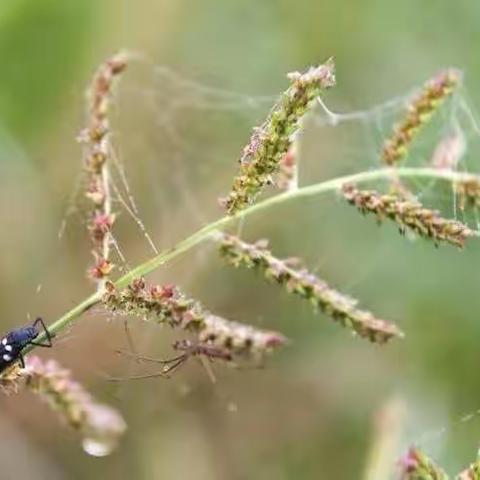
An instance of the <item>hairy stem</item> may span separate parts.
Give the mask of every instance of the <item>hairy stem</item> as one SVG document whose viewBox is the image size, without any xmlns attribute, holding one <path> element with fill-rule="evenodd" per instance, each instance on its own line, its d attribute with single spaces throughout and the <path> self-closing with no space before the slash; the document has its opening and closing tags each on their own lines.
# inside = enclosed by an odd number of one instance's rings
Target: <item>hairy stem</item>
<svg viewBox="0 0 480 480">
<path fill-rule="evenodd" d="M 268 198 L 245 209 L 232 216 L 225 216 L 205 226 L 173 247 L 162 252 L 134 268 L 115 282 L 115 287 L 122 288 L 131 283 L 134 279 L 147 274 L 185 252 L 191 249 L 209 238 L 213 232 L 223 229 L 239 220 L 277 205 L 296 199 L 313 196 L 338 190 L 345 184 L 350 183 L 358 184 L 377 180 L 395 178 L 421 178 L 443 180 L 453 183 L 475 179 L 479 177 L 471 174 L 430 168 L 384 168 L 336 178 L 290 191 Z M 48 328 L 51 334 L 56 334 L 76 321 L 82 314 L 93 306 L 100 302 L 103 292 L 97 292 L 87 298 L 54 322 L 50 324 Z M 39 337 L 40 342 L 43 337 Z"/>
</svg>

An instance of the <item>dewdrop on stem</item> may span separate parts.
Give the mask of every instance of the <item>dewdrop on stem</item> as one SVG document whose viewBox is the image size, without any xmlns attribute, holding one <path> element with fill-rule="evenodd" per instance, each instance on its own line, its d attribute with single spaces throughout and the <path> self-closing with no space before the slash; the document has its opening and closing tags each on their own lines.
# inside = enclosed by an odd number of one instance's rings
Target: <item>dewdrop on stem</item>
<svg viewBox="0 0 480 480">
<path fill-rule="evenodd" d="M 90 427 L 86 429 L 82 443 L 83 450 L 89 455 L 97 457 L 103 457 L 109 455 L 117 447 L 119 439 L 127 427 L 122 417 L 113 409 L 107 405 L 95 404 L 90 407 L 88 414 L 90 417 L 87 423 Z"/>
</svg>

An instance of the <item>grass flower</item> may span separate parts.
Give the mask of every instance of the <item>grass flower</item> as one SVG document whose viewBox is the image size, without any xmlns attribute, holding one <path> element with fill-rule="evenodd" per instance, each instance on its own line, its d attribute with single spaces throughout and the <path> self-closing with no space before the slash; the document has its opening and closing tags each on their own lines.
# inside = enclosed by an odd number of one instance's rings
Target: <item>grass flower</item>
<svg viewBox="0 0 480 480">
<path fill-rule="evenodd" d="M 92 240 L 95 262 L 90 271 L 90 277 L 98 283 L 98 287 L 102 288 L 114 266 L 110 261 L 111 231 L 115 218 L 112 212 L 112 202 L 110 190 L 110 173 L 109 169 L 110 145 L 109 137 L 110 133 L 110 125 L 108 115 L 115 80 L 126 70 L 127 63 L 125 54 L 119 53 L 110 58 L 100 66 L 94 75 L 91 85 L 87 93 L 88 103 L 88 125 L 80 134 L 79 141 L 83 143 L 85 148 L 85 159 L 84 168 L 87 179 L 86 190 L 85 194 L 91 204 L 88 228 Z"/>
<path fill-rule="evenodd" d="M 248 357 L 259 358 L 275 348 L 285 344 L 287 338 L 276 332 L 263 330 L 250 326 L 224 319 L 209 312 L 196 300 L 189 298 L 176 287 L 171 285 L 149 287 L 143 279 L 137 279 L 125 289 L 119 291 L 111 283 L 107 283 L 104 298 L 104 306 L 113 313 L 142 316 L 160 323 L 166 323 L 175 328 L 180 328 L 195 335 L 200 345 L 212 346 L 220 349 L 237 357 Z"/>
<path fill-rule="evenodd" d="M 460 83 L 462 77 L 461 72 L 452 68 L 441 72 L 427 82 L 421 91 L 412 100 L 408 105 L 405 116 L 394 128 L 392 135 L 388 138 L 384 144 L 381 154 L 383 161 L 388 165 L 396 165 L 407 153 L 410 146 L 419 130 L 427 123 L 438 108 Z"/>
<path fill-rule="evenodd" d="M 315 99 L 326 89 L 335 84 L 334 65 L 333 60 L 329 59 L 325 64 L 311 68 L 304 73 L 294 72 L 288 75 L 291 85 L 282 95 L 280 99 L 272 109 L 264 124 L 254 129 L 249 142 L 245 148 L 240 159 L 240 172 L 234 180 L 232 189 L 228 196 L 221 201 L 229 214 L 233 214 L 253 203 L 265 186 L 273 183 L 273 176 L 279 172 L 281 162 L 291 147 L 294 137 L 300 126 L 300 121 L 310 108 Z"/>
<path fill-rule="evenodd" d="M 398 224 L 401 233 L 410 230 L 423 237 L 432 239 L 436 245 L 440 243 L 448 243 L 462 248 L 467 238 L 476 235 L 471 229 L 459 221 L 443 218 L 438 211 L 425 208 L 422 204 L 415 200 L 405 199 L 389 194 L 384 194 L 371 190 L 360 190 L 348 183 L 342 189 L 343 195 L 348 202 L 358 208 L 363 214 L 372 213 L 376 215 L 379 222 L 387 218 Z"/>
<path fill-rule="evenodd" d="M 357 301 L 339 292 L 317 277 L 306 270 L 297 268 L 292 260 L 284 260 L 274 257 L 268 249 L 266 241 L 261 241 L 254 244 L 247 243 L 234 236 L 221 234 L 221 240 L 220 253 L 228 262 L 236 267 L 242 266 L 257 270 L 267 279 L 276 282 L 285 287 L 286 290 L 308 300 L 315 308 L 320 310 L 343 326 L 352 330 L 360 336 L 376 343 L 384 343 L 393 337 L 399 337 L 403 336 L 402 332 L 392 323 L 376 318 L 371 312 L 359 309 L 357 305 Z"/>
</svg>

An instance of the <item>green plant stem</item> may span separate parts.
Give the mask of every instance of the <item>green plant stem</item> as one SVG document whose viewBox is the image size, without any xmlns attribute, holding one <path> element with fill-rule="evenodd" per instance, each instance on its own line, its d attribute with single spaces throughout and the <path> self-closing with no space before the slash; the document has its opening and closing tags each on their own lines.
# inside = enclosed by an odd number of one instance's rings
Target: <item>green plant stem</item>
<svg viewBox="0 0 480 480">
<path fill-rule="evenodd" d="M 237 221 L 275 206 L 293 200 L 317 195 L 338 190 L 344 183 L 364 183 L 377 180 L 393 178 L 422 178 L 442 180 L 452 182 L 478 177 L 471 174 L 428 168 L 384 168 L 340 177 L 279 194 L 257 203 L 231 216 L 225 216 L 205 226 L 173 247 L 163 251 L 154 257 L 134 268 L 115 282 L 116 288 L 124 288 L 136 278 L 146 275 L 174 258 L 196 246 L 210 237 L 213 232 L 223 229 L 233 224 Z M 97 292 L 84 300 L 53 323 L 48 327 L 51 334 L 56 334 L 73 323 L 87 310 L 100 302 L 102 296 L 101 292 Z M 40 341 L 44 338 L 40 336 Z"/>
</svg>

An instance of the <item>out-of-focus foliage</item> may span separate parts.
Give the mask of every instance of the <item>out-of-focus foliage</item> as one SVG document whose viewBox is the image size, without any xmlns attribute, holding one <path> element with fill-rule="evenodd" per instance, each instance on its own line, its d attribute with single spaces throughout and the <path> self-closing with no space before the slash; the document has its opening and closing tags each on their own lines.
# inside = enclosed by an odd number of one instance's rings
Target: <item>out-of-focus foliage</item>
<svg viewBox="0 0 480 480">
<path fill-rule="evenodd" d="M 2 125 L 23 137 L 42 134 L 50 124 L 48 120 L 57 110 L 63 95 L 69 90 L 72 80 L 84 64 L 85 53 L 92 41 L 92 29 L 95 13 L 101 13 L 101 8 L 96 12 L 95 2 L 90 0 L 80 1 L 44 0 L 38 3 L 27 0 L 7 1 L 0 4 L 0 57 L 2 61 L 2 73 L 0 77 L 0 108 Z"/>
</svg>

